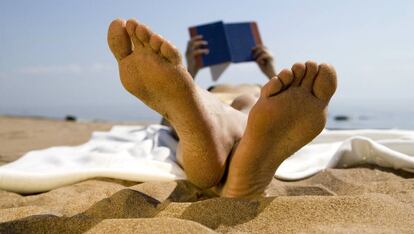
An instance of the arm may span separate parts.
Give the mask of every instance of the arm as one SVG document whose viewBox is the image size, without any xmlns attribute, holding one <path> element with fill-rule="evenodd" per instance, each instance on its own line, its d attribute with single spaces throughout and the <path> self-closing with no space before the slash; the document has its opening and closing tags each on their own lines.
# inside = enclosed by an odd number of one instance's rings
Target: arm
<svg viewBox="0 0 414 234">
<path fill-rule="evenodd" d="M 262 45 L 256 46 L 258 47 L 253 48 L 253 56 L 261 71 L 270 79 L 275 76 L 276 76 L 276 72 L 274 64 L 274 60 L 272 55 L 268 49 L 264 46 Z"/>
<path fill-rule="evenodd" d="M 204 54 L 208 54 L 209 52 L 208 48 L 207 47 L 207 41 L 204 41 L 201 35 L 197 35 L 189 40 L 186 51 L 187 69 L 193 78 L 194 79 L 200 68 L 197 66 L 195 58 Z"/>
</svg>

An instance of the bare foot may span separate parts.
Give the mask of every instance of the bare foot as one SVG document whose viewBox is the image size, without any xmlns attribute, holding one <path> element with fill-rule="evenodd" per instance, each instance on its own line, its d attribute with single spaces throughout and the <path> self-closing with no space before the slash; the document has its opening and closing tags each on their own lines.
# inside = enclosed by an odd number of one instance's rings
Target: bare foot
<svg viewBox="0 0 414 234">
<path fill-rule="evenodd" d="M 170 43 L 144 25 L 134 20 L 125 21 L 118 18 L 111 23 L 108 33 L 108 44 L 119 64 L 121 82 L 128 91 L 164 117 L 173 125 L 177 132 L 180 140 L 180 155 L 177 155 L 190 181 L 202 188 L 209 188 L 220 182 L 225 170 L 227 157 L 236 141 L 240 138 L 243 132 L 246 120 L 245 115 L 238 111 L 221 103 L 216 97 L 195 85 L 191 76 L 183 65 L 179 51 Z"/>
<path fill-rule="evenodd" d="M 312 61 L 305 64 L 295 64 L 291 70 L 283 70 L 278 77 L 272 79 L 262 88 L 261 96 L 249 114 L 246 130 L 230 162 L 228 176 L 222 191 L 222 195 L 228 197 L 253 197 L 264 195 L 264 191 L 274 175 L 277 168 L 284 160 L 309 142 L 321 132 L 326 122 L 326 110 L 330 99 L 335 92 L 337 83 L 335 70 L 332 66 L 325 64 L 318 65 Z"/>
</svg>

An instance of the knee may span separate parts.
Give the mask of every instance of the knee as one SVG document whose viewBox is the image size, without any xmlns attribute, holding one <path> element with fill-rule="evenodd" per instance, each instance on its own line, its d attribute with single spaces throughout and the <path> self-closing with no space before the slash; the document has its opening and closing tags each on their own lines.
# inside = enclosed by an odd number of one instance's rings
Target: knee
<svg viewBox="0 0 414 234">
<path fill-rule="evenodd" d="M 258 98 L 254 95 L 250 94 L 244 94 L 240 96 L 239 96 L 233 100 L 233 101 L 231 104 L 232 107 L 240 111 L 250 110 L 256 102 Z"/>
</svg>

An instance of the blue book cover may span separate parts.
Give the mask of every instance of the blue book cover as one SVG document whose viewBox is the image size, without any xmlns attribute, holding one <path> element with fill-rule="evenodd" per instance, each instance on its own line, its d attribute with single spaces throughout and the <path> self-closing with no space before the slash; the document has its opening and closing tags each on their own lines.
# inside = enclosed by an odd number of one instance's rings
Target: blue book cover
<svg viewBox="0 0 414 234">
<path fill-rule="evenodd" d="M 252 50 L 255 46 L 262 44 L 257 25 L 255 22 L 233 23 L 226 24 L 221 21 L 216 22 L 192 27 L 189 28 L 191 38 L 197 35 L 202 35 L 204 41 L 205 39 L 208 43 L 209 54 L 200 56 L 196 58 L 196 62 L 199 67 L 205 67 L 228 62 L 238 63 L 241 62 L 253 61 Z"/>
</svg>

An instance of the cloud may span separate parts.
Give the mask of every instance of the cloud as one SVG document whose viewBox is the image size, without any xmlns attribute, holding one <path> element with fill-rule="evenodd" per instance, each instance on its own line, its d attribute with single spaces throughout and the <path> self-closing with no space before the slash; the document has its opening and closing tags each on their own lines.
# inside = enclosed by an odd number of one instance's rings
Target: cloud
<svg viewBox="0 0 414 234">
<path fill-rule="evenodd" d="M 94 63 L 85 70 L 89 70 L 89 72 L 97 73 L 106 72 L 111 72 L 116 71 L 116 67 L 114 65 L 110 65 L 99 63 Z"/>
<path fill-rule="evenodd" d="M 76 64 L 69 64 L 65 65 L 58 65 L 38 66 L 31 66 L 20 68 L 17 72 L 18 74 L 29 75 L 45 75 L 54 74 L 52 75 L 61 74 L 78 74 L 84 71 L 83 70 L 83 69 L 80 65 Z"/>
<path fill-rule="evenodd" d="M 38 76 L 53 75 L 74 75 L 86 73 L 95 73 L 110 72 L 115 71 L 116 68 L 112 65 L 107 65 L 97 62 L 92 64 L 87 65 L 75 64 L 54 65 L 36 66 L 32 66 L 22 67 L 15 72 L 20 75 Z"/>
</svg>

